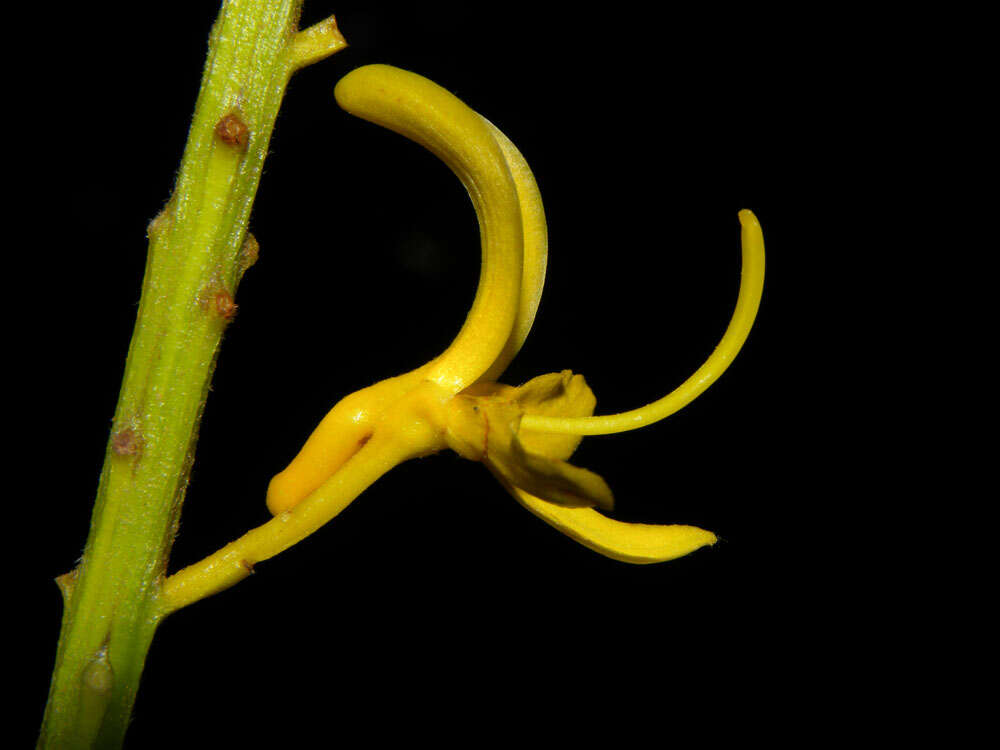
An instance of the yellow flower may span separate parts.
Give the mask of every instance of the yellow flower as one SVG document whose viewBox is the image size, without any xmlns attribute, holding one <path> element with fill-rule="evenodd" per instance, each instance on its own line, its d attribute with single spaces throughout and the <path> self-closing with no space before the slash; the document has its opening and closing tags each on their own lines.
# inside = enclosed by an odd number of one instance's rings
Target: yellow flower
<svg viewBox="0 0 1000 750">
<path fill-rule="evenodd" d="M 479 219 L 482 241 L 482 268 L 476 298 L 463 327 L 447 351 L 422 367 L 351 394 L 335 405 L 287 468 L 271 481 L 266 501 L 275 518 L 168 579 L 162 592 L 162 612 L 169 612 L 225 588 L 246 576 L 256 563 L 276 555 L 325 524 L 383 474 L 401 462 L 450 448 L 465 458 L 483 462 L 507 490 L 530 511 L 579 542 L 609 557 L 638 564 L 674 559 L 717 541 L 713 533 L 691 526 L 622 523 L 608 516 L 614 505 L 613 493 L 601 476 L 567 462 L 585 435 L 619 433 L 658 421 L 688 404 L 720 376 L 744 343 L 756 314 L 763 287 L 764 249 L 759 223 L 750 211 L 741 211 L 743 268 L 739 298 L 728 329 L 711 357 L 680 387 L 652 404 L 621 414 L 593 417 L 596 399 L 582 376 L 566 371 L 539 376 L 516 388 L 496 382 L 528 336 L 537 308 L 546 271 L 547 237 L 541 198 L 531 172 L 522 155 L 497 128 L 444 89 L 418 75 L 381 64 L 355 69 L 338 83 L 334 94 L 344 110 L 396 131 L 430 149 L 453 170 L 467 188 Z"/>
</svg>

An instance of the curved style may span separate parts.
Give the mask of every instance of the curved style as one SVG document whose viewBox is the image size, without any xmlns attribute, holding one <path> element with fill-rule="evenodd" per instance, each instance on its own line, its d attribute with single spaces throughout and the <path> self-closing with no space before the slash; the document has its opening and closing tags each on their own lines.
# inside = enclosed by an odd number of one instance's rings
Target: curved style
<svg viewBox="0 0 1000 750">
<path fill-rule="evenodd" d="M 727 329 L 716 348 L 706 361 L 679 387 L 664 397 L 643 407 L 613 415 L 571 418 L 526 415 L 521 427 L 526 430 L 584 435 L 612 434 L 633 430 L 662 420 L 689 404 L 718 379 L 731 363 L 742 347 L 754 322 L 762 298 L 765 264 L 765 254 L 761 227 L 755 215 L 749 210 L 740 210 L 742 253 L 741 285 L 735 309 Z"/>
</svg>

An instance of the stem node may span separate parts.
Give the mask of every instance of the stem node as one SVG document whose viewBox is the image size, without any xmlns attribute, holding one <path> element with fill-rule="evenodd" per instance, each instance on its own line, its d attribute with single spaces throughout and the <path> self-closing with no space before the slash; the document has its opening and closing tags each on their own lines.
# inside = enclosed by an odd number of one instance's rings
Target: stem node
<svg viewBox="0 0 1000 750">
<path fill-rule="evenodd" d="M 140 457 L 142 453 L 144 440 L 140 432 L 131 426 L 117 431 L 112 435 L 111 442 L 111 450 L 116 456 Z"/>
</svg>

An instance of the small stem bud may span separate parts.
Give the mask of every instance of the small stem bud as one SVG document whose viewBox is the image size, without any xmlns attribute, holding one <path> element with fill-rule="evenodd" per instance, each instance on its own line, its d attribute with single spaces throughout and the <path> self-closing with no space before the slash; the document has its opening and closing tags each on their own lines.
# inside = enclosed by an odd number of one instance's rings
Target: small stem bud
<svg viewBox="0 0 1000 750">
<path fill-rule="evenodd" d="M 78 569 L 74 568 L 73 570 L 66 573 L 55 578 L 55 581 L 61 593 L 64 607 L 68 608 L 77 579 Z"/>
<path fill-rule="evenodd" d="M 218 289 L 213 294 L 211 300 L 211 311 L 219 317 L 227 321 L 232 320 L 235 316 L 238 307 L 231 293 L 224 289 Z"/>
<path fill-rule="evenodd" d="M 259 257 L 259 243 L 251 232 L 247 232 L 246 236 L 239 255 L 238 263 L 241 274 L 256 263 Z"/>
<path fill-rule="evenodd" d="M 87 742 L 80 746 L 90 746 L 99 733 L 109 704 L 114 684 L 114 673 L 107 655 L 107 646 L 105 645 L 84 668 L 81 675 L 80 700 L 78 707 L 80 714 L 77 725 L 80 729 L 80 739 Z"/>
<path fill-rule="evenodd" d="M 166 230 L 172 219 L 172 211 L 170 205 L 169 205 L 159 212 L 147 225 L 147 237 L 150 239 L 156 239 Z"/>
</svg>

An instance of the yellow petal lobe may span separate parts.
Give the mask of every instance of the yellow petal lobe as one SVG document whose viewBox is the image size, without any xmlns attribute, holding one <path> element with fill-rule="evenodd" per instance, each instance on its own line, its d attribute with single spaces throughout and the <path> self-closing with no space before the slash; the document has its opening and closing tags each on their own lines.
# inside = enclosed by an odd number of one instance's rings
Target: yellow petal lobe
<svg viewBox="0 0 1000 750">
<path fill-rule="evenodd" d="M 607 557 L 632 564 L 648 564 L 669 561 L 686 555 L 702 547 L 715 544 L 717 537 L 712 532 L 688 525 L 657 525 L 619 522 L 589 508 L 572 508 L 555 505 L 516 488 L 507 487 L 512 495 L 531 512 L 577 542 Z"/>
<path fill-rule="evenodd" d="M 547 227 L 542 200 L 537 183 L 527 162 L 521 153 L 505 135 L 489 121 L 484 119 L 504 155 L 514 181 L 520 204 L 523 234 L 523 268 L 519 308 L 513 329 L 502 353 L 481 379 L 488 381 L 496 381 L 520 350 L 532 326 L 540 301 L 546 273 L 548 248 Z"/>
<path fill-rule="evenodd" d="M 465 458 L 483 462 L 509 484 L 553 503 L 571 507 L 601 507 L 609 510 L 613 508 L 613 494 L 603 478 L 592 472 L 565 462 L 580 441 L 577 436 L 523 435 L 518 432 L 524 413 L 591 414 L 596 400 L 582 377 L 566 371 L 536 378 L 518 388 L 492 383 L 479 383 L 452 399 L 446 408 L 445 438 L 450 448 Z"/>
<path fill-rule="evenodd" d="M 456 393 L 478 380 L 505 350 L 520 310 L 524 244 L 520 198 L 505 155 L 486 120 L 447 90 L 420 75 L 386 65 L 361 66 L 344 76 L 335 87 L 335 99 L 345 111 L 394 131 L 422 145 L 447 164 L 465 185 L 479 218 L 482 247 L 482 262 L 479 287 L 467 320 L 449 348 L 431 363 L 426 377 Z"/>
<path fill-rule="evenodd" d="M 514 396 L 526 415 L 565 417 L 584 417 L 592 415 L 596 404 L 596 398 L 582 375 L 565 370 L 558 373 L 545 374 L 532 379 L 517 388 Z M 524 429 L 523 421 L 518 436 L 525 449 L 529 452 L 567 461 L 582 441 L 581 435 L 541 432 Z"/>
<path fill-rule="evenodd" d="M 428 148 L 452 168 L 466 186 L 479 218 L 483 258 L 479 287 L 468 318 L 452 344 L 443 354 L 416 370 L 356 392 L 337 403 L 286 469 L 273 478 L 267 492 L 267 507 L 275 515 L 292 509 L 343 465 L 370 438 L 374 422 L 390 405 L 427 379 L 458 393 L 488 370 L 502 370 L 522 345 L 533 320 L 544 280 L 547 251 L 545 220 L 538 188 L 524 158 L 502 132 L 443 88 L 414 73 L 383 65 L 370 65 L 353 70 L 338 83 L 334 96 L 346 111 L 395 131 Z"/>
</svg>

